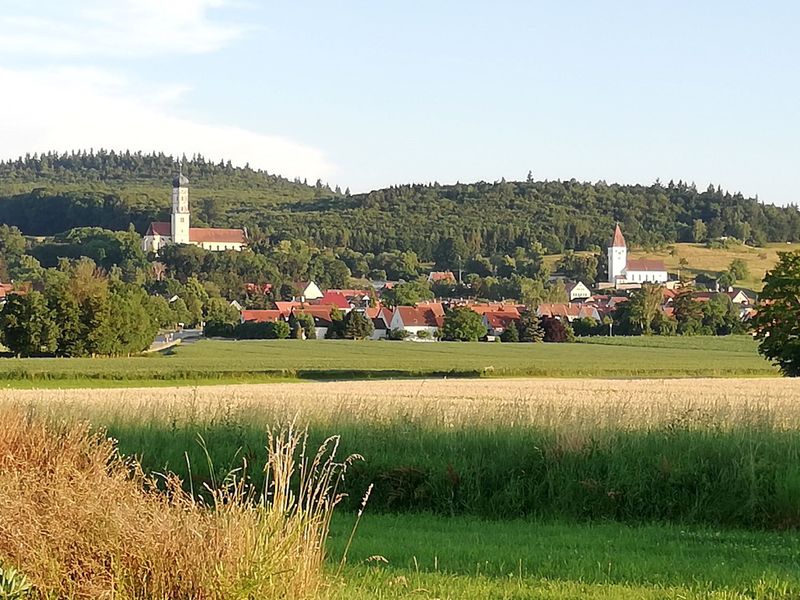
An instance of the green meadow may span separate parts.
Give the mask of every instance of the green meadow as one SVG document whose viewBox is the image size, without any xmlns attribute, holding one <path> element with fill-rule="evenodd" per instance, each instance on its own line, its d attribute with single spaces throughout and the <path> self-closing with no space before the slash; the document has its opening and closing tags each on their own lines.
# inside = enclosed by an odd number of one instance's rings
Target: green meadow
<svg viewBox="0 0 800 600">
<path fill-rule="evenodd" d="M 334 588 L 334 597 L 353 599 L 390 598 L 436 598 L 445 599 L 484 598 L 569 600 L 577 598 L 662 599 L 743 599 L 792 598 L 800 596 L 800 538 L 793 532 L 759 532 L 667 524 L 623 525 L 608 522 L 580 523 L 529 520 L 483 521 L 479 519 L 422 515 L 373 515 L 365 513 L 348 552 L 341 583 Z M 339 565 L 354 521 L 353 517 L 335 520 L 329 547 L 331 564 Z"/>
<path fill-rule="evenodd" d="M 593 338 L 573 344 L 431 343 L 372 341 L 359 342 L 319 340 L 302 342 L 293 340 L 241 341 L 204 340 L 179 346 L 159 354 L 121 358 L 33 358 L 25 359 L 9 358 L 0 360 L 0 380 L 13 387 L 107 387 L 115 385 L 143 386 L 183 384 L 267 382 L 278 379 L 352 379 L 422 377 L 672 377 L 731 377 L 776 376 L 777 370 L 758 355 L 755 342 L 748 336 L 725 337 L 635 338 Z"/>
</svg>

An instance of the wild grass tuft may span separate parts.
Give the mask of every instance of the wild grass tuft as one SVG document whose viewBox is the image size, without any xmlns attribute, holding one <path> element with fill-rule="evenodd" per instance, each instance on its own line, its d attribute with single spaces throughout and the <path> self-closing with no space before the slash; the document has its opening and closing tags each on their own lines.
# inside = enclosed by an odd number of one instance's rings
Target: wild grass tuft
<svg viewBox="0 0 800 600">
<path fill-rule="evenodd" d="M 137 462 L 119 455 L 116 441 L 82 423 L 62 421 L 56 424 L 7 407 L 0 411 L 0 539 L 3 598 L 152 599 L 243 600 L 261 598 L 309 599 L 326 594 L 326 584 L 322 571 L 324 548 L 334 507 L 341 498 L 338 488 L 351 458 L 338 461 L 339 438 L 330 438 L 318 452 L 309 452 L 307 433 L 292 426 L 269 434 L 263 487 L 257 490 L 236 470 L 215 486 L 209 485 L 203 502 L 183 490 L 182 482 L 174 475 L 148 476 Z"/>
</svg>

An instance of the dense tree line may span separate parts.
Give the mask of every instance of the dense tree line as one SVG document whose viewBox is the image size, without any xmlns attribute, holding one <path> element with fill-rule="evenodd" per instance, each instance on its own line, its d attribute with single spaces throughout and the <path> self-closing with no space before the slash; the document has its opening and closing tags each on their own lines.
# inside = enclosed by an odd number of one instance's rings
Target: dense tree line
<svg viewBox="0 0 800 600">
<path fill-rule="evenodd" d="M 0 221 L 17 226 L 27 235 L 54 235 L 77 227 L 99 227 L 115 230 L 126 230 L 131 223 L 142 234 L 151 221 L 168 218 L 170 206 L 170 183 L 177 168 L 177 158 L 168 155 L 98 150 L 85 152 L 35 154 L 0 163 Z M 292 181 L 265 171 L 233 166 L 229 161 L 211 162 L 198 154 L 190 158 L 181 157 L 183 172 L 192 180 L 192 215 L 194 225 L 238 226 L 252 224 L 253 219 L 241 224 L 239 215 L 269 205 L 310 201 L 323 196 L 337 196 L 337 191 L 319 181 L 312 185 L 298 180 Z"/>
<path fill-rule="evenodd" d="M 283 241 L 301 241 L 318 248 L 346 248 L 360 254 L 413 253 L 418 261 L 433 261 L 441 268 L 458 270 L 473 261 L 472 268 L 502 269 L 504 265 L 481 262 L 494 256 L 513 256 L 517 249 L 538 247 L 547 252 L 604 249 L 615 222 L 621 222 L 629 243 L 649 247 L 682 241 L 702 242 L 728 236 L 754 244 L 800 240 L 800 215 L 796 206 L 776 207 L 710 186 L 704 191 L 683 182 L 645 186 L 567 181 L 483 182 L 445 186 L 436 184 L 398 186 L 357 195 L 338 192 L 321 183 L 307 185 L 249 169 L 194 158 L 185 162 L 185 172 L 192 182 L 193 221 L 200 225 L 247 227 L 256 243 L 271 245 Z M 102 152 L 36 156 L 0 164 L 0 221 L 20 228 L 26 234 L 51 235 L 82 226 L 126 230 L 131 223 L 142 234 L 151 220 L 166 218 L 169 208 L 169 181 L 175 168 L 172 156 Z M 408 266 L 401 261 L 372 268 L 398 274 Z"/>
<path fill-rule="evenodd" d="M 92 261 L 84 259 L 59 270 L 49 270 L 45 275 L 47 284 L 41 292 L 35 289 L 9 295 L 0 314 L 0 337 L 4 345 L 13 353 L 23 356 L 52 355 L 69 357 L 84 356 L 117 356 L 141 352 L 153 342 L 159 326 L 159 313 L 165 308 L 140 287 L 107 277 L 97 269 Z"/>
</svg>

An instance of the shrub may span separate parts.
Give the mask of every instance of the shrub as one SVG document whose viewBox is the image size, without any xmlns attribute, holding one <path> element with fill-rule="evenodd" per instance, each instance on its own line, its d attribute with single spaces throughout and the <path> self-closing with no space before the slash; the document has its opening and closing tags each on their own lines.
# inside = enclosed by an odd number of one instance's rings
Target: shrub
<svg viewBox="0 0 800 600">
<path fill-rule="evenodd" d="M 575 320 L 572 324 L 574 334 L 580 337 L 585 337 L 598 335 L 602 335 L 605 328 L 602 324 L 597 322 L 595 319 L 588 317 L 584 317 Z"/>
</svg>

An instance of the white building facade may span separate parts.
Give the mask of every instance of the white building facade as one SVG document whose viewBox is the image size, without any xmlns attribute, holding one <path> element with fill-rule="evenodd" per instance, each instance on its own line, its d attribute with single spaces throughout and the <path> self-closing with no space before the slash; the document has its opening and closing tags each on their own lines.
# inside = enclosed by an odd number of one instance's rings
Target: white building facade
<svg viewBox="0 0 800 600">
<path fill-rule="evenodd" d="M 206 250 L 215 251 L 233 250 L 240 251 L 246 246 L 246 232 L 242 229 L 196 228 L 190 227 L 189 180 L 180 172 L 173 180 L 171 214 L 169 222 L 152 222 L 143 238 L 142 244 L 143 250 L 147 253 L 158 253 L 163 247 L 173 244 L 190 244 L 199 246 Z"/>
<path fill-rule="evenodd" d="M 663 283 L 667 282 L 669 278 L 668 273 L 662 261 L 653 259 L 628 259 L 626 242 L 618 223 L 608 249 L 608 282 L 616 285 L 620 284 Z"/>
</svg>

